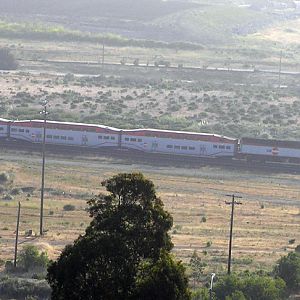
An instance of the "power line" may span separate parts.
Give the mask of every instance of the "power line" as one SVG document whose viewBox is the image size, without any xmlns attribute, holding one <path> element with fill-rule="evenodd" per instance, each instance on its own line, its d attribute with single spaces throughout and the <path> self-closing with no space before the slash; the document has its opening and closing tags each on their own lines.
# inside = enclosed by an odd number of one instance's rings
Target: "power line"
<svg viewBox="0 0 300 300">
<path fill-rule="evenodd" d="M 230 275 L 231 269 L 232 244 L 233 227 L 234 213 L 234 209 L 235 205 L 240 205 L 243 203 L 235 201 L 235 198 L 243 198 L 241 197 L 233 194 L 231 195 L 225 195 L 228 197 L 232 197 L 232 201 L 230 202 L 225 201 L 226 206 L 227 205 L 231 205 L 231 214 L 230 231 L 229 246 L 228 263 L 228 272 L 227 270 L 228 275 Z"/>
</svg>

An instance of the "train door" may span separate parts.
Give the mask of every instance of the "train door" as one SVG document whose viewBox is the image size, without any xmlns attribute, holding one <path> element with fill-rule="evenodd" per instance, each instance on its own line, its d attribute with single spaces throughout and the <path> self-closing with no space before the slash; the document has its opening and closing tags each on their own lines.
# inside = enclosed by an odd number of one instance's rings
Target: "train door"
<svg viewBox="0 0 300 300">
<path fill-rule="evenodd" d="M 156 142 L 152 142 L 151 152 L 152 150 L 152 152 L 156 152 L 158 147 L 158 143 L 155 141 Z"/>
<path fill-rule="evenodd" d="M 11 130 L 11 122 L 8 122 L 7 129 L 7 137 L 10 138 Z"/>
<path fill-rule="evenodd" d="M 31 138 L 32 136 L 32 141 L 36 143 L 41 143 L 42 141 L 42 137 L 43 137 L 42 133 L 38 132 L 34 132 L 36 133 L 32 133 Z"/>
<path fill-rule="evenodd" d="M 88 143 L 88 137 L 85 135 L 82 136 L 82 141 L 81 145 L 84 146 L 86 146 Z"/>
<path fill-rule="evenodd" d="M 121 149 L 122 147 L 122 131 L 120 131 L 118 137 L 118 148 Z"/>
<path fill-rule="evenodd" d="M 206 146 L 202 145 L 200 145 L 200 150 L 199 155 L 202 156 L 207 156 L 207 151 Z"/>
</svg>

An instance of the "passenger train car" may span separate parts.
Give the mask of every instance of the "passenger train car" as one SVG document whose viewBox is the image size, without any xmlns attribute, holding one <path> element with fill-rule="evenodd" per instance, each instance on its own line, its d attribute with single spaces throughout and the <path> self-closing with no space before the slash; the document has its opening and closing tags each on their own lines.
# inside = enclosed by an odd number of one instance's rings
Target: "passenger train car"
<svg viewBox="0 0 300 300">
<path fill-rule="evenodd" d="M 119 144 L 119 129 L 98 125 L 74 123 L 47 121 L 46 126 L 46 143 L 51 144 L 94 147 L 117 147 Z M 30 120 L 28 121 L 16 121 L 8 123 L 9 133 L 10 131 L 9 138 L 17 140 L 23 140 L 35 143 L 41 143 L 43 139 L 43 135 L 44 121 L 40 120 Z"/>
<path fill-rule="evenodd" d="M 157 153 L 183 156 L 220 158 L 224 157 L 240 159 L 267 161 L 292 162 L 300 163 L 300 142 L 294 141 L 270 140 L 265 139 L 247 138 L 237 139 L 214 134 L 151 129 L 143 129 L 125 130 L 101 125 L 63 122 L 46 121 L 46 135 L 45 139 L 47 144 L 95 148 L 101 148 L 108 147 L 118 149 L 126 149 L 129 151 L 140 151 L 146 153 Z M 26 141 L 32 143 L 42 143 L 45 122 L 41 120 L 12 121 L 0 118 L 0 139 L 9 139 L 19 141 Z"/>
<path fill-rule="evenodd" d="M 8 127 L 9 121 L 9 120 L 4 119 L 0 118 L 0 138 L 5 138 L 9 137 Z"/>
<path fill-rule="evenodd" d="M 209 157 L 232 157 L 236 154 L 238 144 L 236 139 L 213 134 L 196 133 L 151 129 L 120 130 L 116 128 L 99 125 L 62 122 L 46 121 L 46 143 L 51 144 L 75 146 L 99 148 L 104 147 L 113 147 L 121 149 L 131 149 L 148 153 L 160 153 L 190 156 Z M 2 123 L 0 123 L 0 133 L 3 132 L 3 137 L 35 143 L 41 143 L 43 139 L 44 121 L 40 120 L 12 121 L 2 119 Z"/>
<path fill-rule="evenodd" d="M 296 141 L 269 140 L 267 139 L 245 138 L 240 139 L 240 153 L 242 157 L 248 160 L 260 158 L 260 160 L 265 161 L 292 162 L 300 162 L 300 142 Z"/>
<path fill-rule="evenodd" d="M 140 150 L 146 152 L 153 152 L 191 156 L 207 157 L 208 156 L 214 157 L 223 156 L 234 156 L 237 149 L 237 140 L 227 137 L 223 137 L 218 135 L 210 134 L 187 132 L 151 129 L 138 129 L 134 130 L 123 130 L 121 139 L 122 143 L 122 147 L 132 149 Z"/>
</svg>

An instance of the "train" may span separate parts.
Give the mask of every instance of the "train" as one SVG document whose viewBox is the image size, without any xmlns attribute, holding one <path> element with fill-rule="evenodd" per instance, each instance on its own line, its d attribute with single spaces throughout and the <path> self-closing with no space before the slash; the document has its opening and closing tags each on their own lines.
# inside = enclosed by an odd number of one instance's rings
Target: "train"
<svg viewBox="0 0 300 300">
<path fill-rule="evenodd" d="M 0 118 L 0 139 L 29 142 L 34 144 L 43 142 L 44 138 L 44 127 L 45 129 L 45 144 L 93 148 L 110 148 L 137 151 L 147 153 L 156 153 L 170 155 L 178 155 L 199 158 L 203 157 L 210 158 L 224 158 L 253 160 L 265 162 L 268 161 L 294 163 L 300 163 L 300 142 L 296 141 L 288 141 L 253 138 L 233 138 L 217 134 L 151 129 L 121 129 L 102 125 L 68 122 L 36 120 L 20 120 L 14 121 L 6 119 Z"/>
</svg>

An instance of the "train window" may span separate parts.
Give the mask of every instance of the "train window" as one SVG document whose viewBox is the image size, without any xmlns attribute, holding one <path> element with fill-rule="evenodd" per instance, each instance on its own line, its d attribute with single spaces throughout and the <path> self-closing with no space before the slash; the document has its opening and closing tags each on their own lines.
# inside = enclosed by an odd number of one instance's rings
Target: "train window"
<svg viewBox="0 0 300 300">
<path fill-rule="evenodd" d="M 189 150 L 195 150 L 195 147 L 193 147 L 189 146 Z"/>
<path fill-rule="evenodd" d="M 180 149 L 180 146 L 174 146 L 174 149 Z"/>
<path fill-rule="evenodd" d="M 59 139 L 59 136 L 53 136 L 53 139 Z"/>
<path fill-rule="evenodd" d="M 115 137 L 111 136 L 111 140 L 115 140 Z"/>
<path fill-rule="evenodd" d="M 60 137 L 62 140 L 66 140 L 68 138 L 66 136 L 62 136 Z"/>
<path fill-rule="evenodd" d="M 173 147 L 173 145 L 168 145 L 166 146 L 168 149 L 172 149 Z"/>
<path fill-rule="evenodd" d="M 219 145 L 219 149 L 225 149 L 225 146 L 223 145 Z"/>
<path fill-rule="evenodd" d="M 2 127 L 0 127 L 0 131 L 3 131 L 5 129 Z"/>
<path fill-rule="evenodd" d="M 11 132 L 17 132 L 17 129 L 15 128 L 11 128 Z"/>
<path fill-rule="evenodd" d="M 129 138 L 125 138 L 125 141 L 129 141 Z"/>
<path fill-rule="evenodd" d="M 51 139 L 52 139 L 52 135 L 46 135 L 46 138 Z"/>
<path fill-rule="evenodd" d="M 181 150 L 187 150 L 187 146 L 181 146 Z"/>
<path fill-rule="evenodd" d="M 231 149 L 231 146 L 226 146 L 226 149 L 229 150 Z"/>
<path fill-rule="evenodd" d="M 28 133 L 29 133 L 29 130 L 27 128 L 25 132 Z"/>
<path fill-rule="evenodd" d="M 142 142 L 142 139 L 138 139 L 138 142 Z"/>
<path fill-rule="evenodd" d="M 109 136 L 104 136 L 104 139 L 108 140 L 109 138 Z"/>
<path fill-rule="evenodd" d="M 219 147 L 217 145 L 213 145 L 213 149 L 214 147 L 215 149 Z"/>
<path fill-rule="evenodd" d="M 19 132 L 24 132 L 24 129 L 19 129 Z"/>
<path fill-rule="evenodd" d="M 68 139 L 69 141 L 73 141 L 75 139 L 72 137 L 68 137 Z"/>
<path fill-rule="evenodd" d="M 266 151 L 267 153 L 271 153 L 273 151 L 271 149 L 267 149 Z"/>
<path fill-rule="evenodd" d="M 102 136 L 98 136 L 98 139 L 102 139 Z"/>
<path fill-rule="evenodd" d="M 136 138 L 130 138 L 130 141 L 135 142 L 136 142 Z"/>
<path fill-rule="evenodd" d="M 36 134 L 36 138 L 42 138 L 42 134 Z"/>
</svg>

